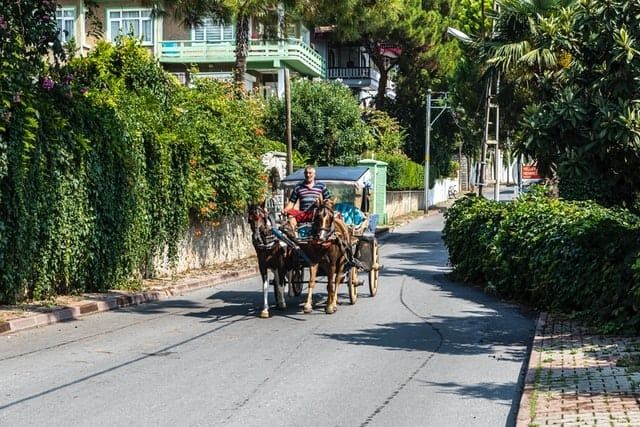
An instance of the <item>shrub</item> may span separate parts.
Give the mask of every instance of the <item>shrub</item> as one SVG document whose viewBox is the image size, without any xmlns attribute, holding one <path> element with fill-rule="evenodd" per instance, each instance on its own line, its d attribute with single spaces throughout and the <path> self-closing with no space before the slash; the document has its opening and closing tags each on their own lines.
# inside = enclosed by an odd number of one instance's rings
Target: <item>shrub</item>
<svg viewBox="0 0 640 427">
<path fill-rule="evenodd" d="M 263 190 L 258 159 L 261 153 L 257 148 L 265 140 L 262 124 L 263 104 L 255 99 L 235 100 L 221 83 L 201 82 L 194 90 L 179 86 L 137 42 L 125 38 L 112 45 L 103 42 L 85 58 L 75 58 L 67 68 L 58 68 L 44 79 L 24 78 L 22 92 L 13 94 L 9 117 L 0 128 L 0 303 L 11 303 L 33 298 L 42 299 L 61 293 L 75 293 L 135 286 L 143 275 L 152 275 L 152 258 L 167 247 L 171 257 L 192 213 L 199 219 L 212 220 L 242 211 L 248 201 L 259 197 Z"/>
<path fill-rule="evenodd" d="M 544 309 L 580 313 L 608 328 L 619 329 L 623 327 L 640 328 L 638 315 L 640 282 L 637 272 L 637 256 L 640 250 L 640 218 L 624 210 L 607 209 L 593 202 L 568 202 L 543 198 L 538 193 L 506 205 L 501 205 L 473 197 L 456 202 L 448 214 L 443 238 L 450 251 L 450 259 L 456 275 L 464 280 L 480 282 L 504 296 L 537 305 Z"/>
<path fill-rule="evenodd" d="M 486 283 L 490 287 L 492 283 L 487 283 L 491 267 L 494 263 L 491 258 L 493 246 L 493 239 L 497 231 L 504 212 L 504 207 L 496 202 L 474 196 L 469 196 L 456 201 L 452 207 L 445 214 L 446 222 L 443 232 L 443 238 L 446 245 L 449 249 L 449 259 L 458 277 L 463 280 L 475 283 Z"/>
<path fill-rule="evenodd" d="M 410 160 L 406 155 L 399 153 L 376 153 L 376 159 L 388 163 L 387 172 L 387 189 L 392 190 L 412 190 L 424 188 L 424 167 Z"/>
</svg>

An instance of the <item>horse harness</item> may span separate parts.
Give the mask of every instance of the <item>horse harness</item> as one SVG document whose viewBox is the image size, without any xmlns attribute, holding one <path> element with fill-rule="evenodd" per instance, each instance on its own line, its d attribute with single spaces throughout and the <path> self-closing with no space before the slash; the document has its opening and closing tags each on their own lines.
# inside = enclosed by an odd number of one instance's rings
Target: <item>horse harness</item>
<svg viewBox="0 0 640 427">
<path fill-rule="evenodd" d="M 253 229 L 252 240 L 253 245 L 257 248 L 264 250 L 273 248 L 278 242 L 271 229 L 268 224 L 275 224 L 275 220 L 268 215 L 264 209 L 258 206 L 257 206 L 248 213 L 249 221 L 255 229 Z"/>
</svg>

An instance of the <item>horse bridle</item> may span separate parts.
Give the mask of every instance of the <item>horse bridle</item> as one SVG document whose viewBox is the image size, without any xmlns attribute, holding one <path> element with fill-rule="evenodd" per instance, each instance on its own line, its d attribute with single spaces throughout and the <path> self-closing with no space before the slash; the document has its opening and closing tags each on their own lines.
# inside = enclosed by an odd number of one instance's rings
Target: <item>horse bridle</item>
<svg viewBox="0 0 640 427">
<path fill-rule="evenodd" d="M 271 246 L 274 242 L 274 238 L 271 233 L 268 225 L 272 220 L 265 210 L 259 206 L 253 206 L 248 213 L 248 219 L 253 229 L 252 232 L 252 239 L 254 243 L 264 247 Z M 256 226 L 261 219 L 262 221 L 261 226 Z"/>
<path fill-rule="evenodd" d="M 334 214 L 333 210 L 326 206 L 320 206 L 315 210 L 314 215 L 314 235 L 318 241 L 322 241 L 324 242 L 330 240 L 331 237 L 335 235 Z M 315 218 L 318 214 L 321 209 L 325 209 L 329 211 L 332 217 L 330 227 L 317 227 L 315 223 Z M 319 239 L 323 231 L 326 232 L 326 239 Z"/>
</svg>

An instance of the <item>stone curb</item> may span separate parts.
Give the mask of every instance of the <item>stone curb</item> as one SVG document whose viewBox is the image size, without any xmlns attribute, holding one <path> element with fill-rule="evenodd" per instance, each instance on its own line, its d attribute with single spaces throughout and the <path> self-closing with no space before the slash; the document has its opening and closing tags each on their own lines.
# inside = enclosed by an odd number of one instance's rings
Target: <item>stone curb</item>
<svg viewBox="0 0 640 427">
<path fill-rule="evenodd" d="M 240 271 L 223 273 L 199 278 L 188 278 L 168 288 L 131 294 L 111 295 L 106 295 L 95 301 L 83 301 L 66 307 L 55 309 L 50 312 L 8 320 L 0 325 L 0 334 L 4 334 L 49 325 L 60 322 L 80 319 L 86 315 L 163 300 L 171 297 L 200 289 L 230 282 L 234 280 L 240 280 L 254 276 L 258 273 L 258 267 L 253 267 Z"/>
<path fill-rule="evenodd" d="M 543 351 L 544 330 L 547 322 L 547 314 L 543 312 L 539 314 L 536 326 L 535 334 L 530 354 L 524 382 L 524 386 L 517 415 L 516 427 L 523 427 L 530 426 L 534 419 L 531 418 L 531 408 L 535 401 L 535 383 L 536 371 L 542 359 Z"/>
</svg>

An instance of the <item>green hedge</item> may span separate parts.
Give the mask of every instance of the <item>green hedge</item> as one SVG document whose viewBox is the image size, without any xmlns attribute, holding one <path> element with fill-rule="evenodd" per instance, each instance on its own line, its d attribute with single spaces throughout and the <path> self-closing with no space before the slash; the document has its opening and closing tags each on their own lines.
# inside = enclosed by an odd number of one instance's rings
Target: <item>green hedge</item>
<svg viewBox="0 0 640 427">
<path fill-rule="evenodd" d="M 580 313 L 609 329 L 629 328 L 640 329 L 640 281 L 638 255 L 640 251 L 640 218 L 626 211 L 607 209 L 593 202 L 568 202 L 544 198 L 537 190 L 531 195 L 509 204 L 502 204 L 476 197 L 468 197 L 456 202 L 446 215 L 446 223 L 443 235 L 455 276 L 463 280 L 479 283 L 492 292 L 548 310 Z"/>
<path fill-rule="evenodd" d="M 376 160 L 380 160 L 388 163 L 387 174 L 387 189 L 392 190 L 415 190 L 424 188 L 424 166 L 414 162 L 403 154 L 392 154 L 379 152 L 375 154 Z"/>
<path fill-rule="evenodd" d="M 135 41 L 123 39 L 114 45 L 102 43 L 85 58 L 78 58 L 48 78 L 47 85 L 26 80 L 22 89 L 11 97 L 13 103 L 0 128 L 0 271 L 0 303 L 49 298 L 55 295 L 138 286 L 141 278 L 152 274 L 152 258 L 166 248 L 174 257 L 177 242 L 191 219 L 215 223 L 221 216 L 242 212 L 248 202 L 262 196 L 265 184 L 257 148 L 267 141 L 264 136 L 262 102 L 253 98 L 235 99 L 222 83 L 201 81 L 194 90 L 181 86 Z"/>
</svg>

